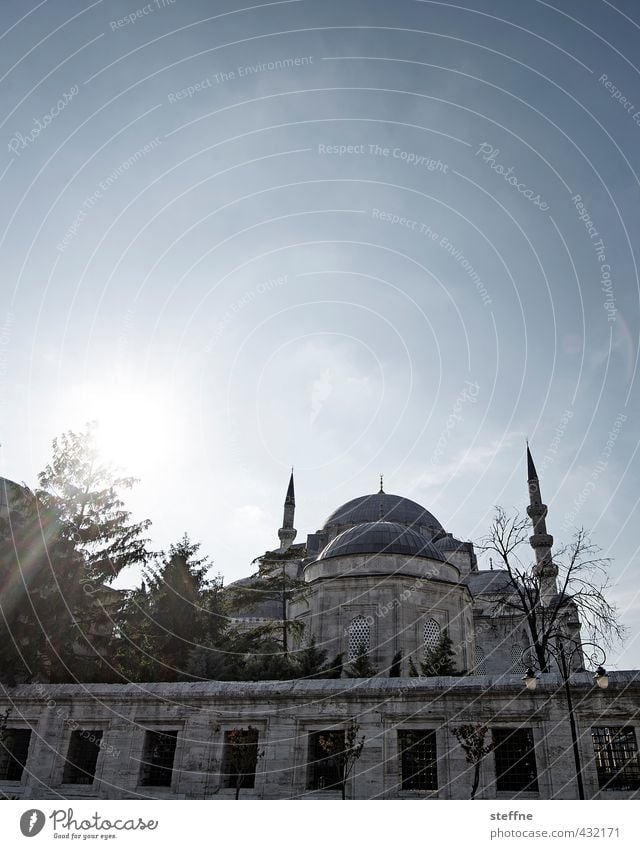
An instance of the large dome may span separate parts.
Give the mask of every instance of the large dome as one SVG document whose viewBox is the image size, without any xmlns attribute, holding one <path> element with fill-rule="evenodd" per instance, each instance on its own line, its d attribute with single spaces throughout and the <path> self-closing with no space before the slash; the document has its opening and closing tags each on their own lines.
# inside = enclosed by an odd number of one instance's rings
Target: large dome
<svg viewBox="0 0 640 849">
<path fill-rule="evenodd" d="M 357 525 L 344 531 L 332 540 L 319 555 L 318 560 L 324 560 L 334 557 L 362 554 L 399 554 L 412 557 L 423 557 L 440 561 L 445 560 L 436 547 L 419 533 L 397 522 L 377 521 Z"/>
<path fill-rule="evenodd" d="M 425 527 L 442 530 L 442 526 L 436 518 L 423 507 L 410 499 L 395 495 L 380 492 L 356 498 L 344 504 L 335 510 L 328 518 L 323 526 L 324 530 L 337 527 L 384 521 L 388 523 L 399 523 L 404 526 Z"/>
</svg>

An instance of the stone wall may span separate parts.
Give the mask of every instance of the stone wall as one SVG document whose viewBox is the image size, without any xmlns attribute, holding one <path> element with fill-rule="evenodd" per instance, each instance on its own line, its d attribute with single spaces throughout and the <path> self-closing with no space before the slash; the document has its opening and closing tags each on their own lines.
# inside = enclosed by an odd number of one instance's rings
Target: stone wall
<svg viewBox="0 0 640 849">
<path fill-rule="evenodd" d="M 314 791 L 309 788 L 309 734 L 315 731 L 342 728 L 353 718 L 365 740 L 363 751 L 346 786 L 347 799 L 420 798 L 463 799 L 469 796 L 472 774 L 451 729 L 464 722 L 485 721 L 492 728 L 531 728 L 533 736 L 539 792 L 497 791 L 494 754 L 483 761 L 479 798 L 577 798 L 575 771 L 565 698 L 556 675 L 544 675 L 534 694 L 524 689 L 519 676 L 415 679 L 407 678 L 246 683 L 233 682 L 121 685 L 29 685 L 0 691 L 0 712 L 10 706 L 9 728 L 32 728 L 27 764 L 20 782 L 0 782 L 0 794 L 21 798 L 234 798 L 234 790 L 221 785 L 225 731 L 250 725 L 259 732 L 255 788 L 241 790 L 241 798 L 340 798 L 336 790 Z M 640 672 L 611 673 L 609 689 L 600 691 L 586 672 L 572 678 L 586 798 L 640 798 L 640 791 L 599 791 L 591 732 L 592 726 L 633 727 L 640 742 Z M 398 729 L 435 730 L 437 751 L 437 791 L 402 790 L 401 762 L 398 749 Z M 145 735 L 148 730 L 178 731 L 170 788 L 139 785 Z M 64 784 L 63 773 L 71 732 L 80 730 L 103 730 L 94 783 L 87 785 Z"/>
</svg>

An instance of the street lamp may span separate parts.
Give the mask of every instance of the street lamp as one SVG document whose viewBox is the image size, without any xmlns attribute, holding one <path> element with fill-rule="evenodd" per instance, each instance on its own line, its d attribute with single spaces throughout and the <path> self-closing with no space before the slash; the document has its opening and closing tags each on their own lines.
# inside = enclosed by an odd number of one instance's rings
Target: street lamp
<svg viewBox="0 0 640 849">
<path fill-rule="evenodd" d="M 600 665 L 596 670 L 594 676 L 595 683 L 602 689 L 606 689 L 608 687 L 609 681 L 607 673 L 605 669 Z"/>
<path fill-rule="evenodd" d="M 577 654 L 584 656 L 584 649 L 588 647 L 592 650 L 588 658 L 591 667 L 597 667 L 593 676 L 595 684 L 601 689 L 607 689 L 609 681 L 607 673 L 603 665 L 606 660 L 606 655 L 600 647 L 592 643 L 583 643 L 570 639 L 560 639 L 555 643 L 549 642 L 544 651 L 555 660 L 561 675 L 566 695 L 569 720 L 570 725 L 579 799 L 585 800 L 583 780 L 575 718 L 570 686 L 570 677 L 572 670 L 572 661 Z M 537 678 L 535 672 L 535 666 L 542 670 L 534 645 L 530 645 L 522 652 L 522 660 L 528 664 L 524 675 L 522 679 L 527 689 L 531 692 L 535 691 L 537 684 Z"/>
</svg>

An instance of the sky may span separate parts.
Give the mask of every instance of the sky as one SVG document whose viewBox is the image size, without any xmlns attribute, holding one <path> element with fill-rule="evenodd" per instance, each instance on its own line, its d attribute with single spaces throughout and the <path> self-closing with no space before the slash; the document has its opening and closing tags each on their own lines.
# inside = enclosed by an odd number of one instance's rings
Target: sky
<svg viewBox="0 0 640 849">
<path fill-rule="evenodd" d="M 487 532 L 495 506 L 523 510 L 527 501 L 525 439 L 530 441 L 557 546 L 584 525 L 609 559 L 610 594 L 630 632 L 626 644 L 610 654 L 610 668 L 640 667 L 640 623 L 637 364 L 639 327 L 640 9 L 633 1 L 465 0 L 459 4 L 421 0 L 288 0 L 250 5 L 200 0 L 3 1 L 0 7 L 0 475 L 34 486 L 56 435 L 97 418 L 104 455 L 141 480 L 126 498 L 135 518 L 151 518 L 153 546 L 164 549 L 187 531 L 229 582 L 253 572 L 252 559 L 276 545 L 289 471 L 295 467 L 298 540 L 304 541 L 340 503 L 377 490 L 381 472 L 386 491 L 418 500 L 460 539 L 478 540 Z M 130 572 L 119 577 L 119 586 L 134 586 L 139 576 Z"/>
</svg>

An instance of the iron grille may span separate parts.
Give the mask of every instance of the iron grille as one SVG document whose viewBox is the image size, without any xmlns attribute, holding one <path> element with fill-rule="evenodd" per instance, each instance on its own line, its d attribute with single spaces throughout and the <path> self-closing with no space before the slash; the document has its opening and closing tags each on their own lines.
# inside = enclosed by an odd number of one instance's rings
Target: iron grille
<svg viewBox="0 0 640 849">
<path fill-rule="evenodd" d="M 538 792 L 537 771 L 532 730 L 525 728 L 518 729 L 492 729 L 494 749 L 497 790 L 510 792 L 518 791 Z"/>
<path fill-rule="evenodd" d="M 344 731 L 320 731 L 310 733 L 309 738 L 308 763 L 308 773 L 307 788 L 311 790 L 341 790 L 343 780 L 341 764 L 341 754 L 344 750 L 345 742 Z"/>
<path fill-rule="evenodd" d="M 425 622 L 423 630 L 423 640 L 425 649 L 428 650 L 437 646 L 440 640 L 441 634 L 441 630 L 439 624 L 432 618 Z"/>
<path fill-rule="evenodd" d="M 88 785 L 94 782 L 97 760 L 100 749 L 103 732 L 99 730 L 82 730 L 72 731 L 72 733 L 63 775 L 63 783 Z"/>
<path fill-rule="evenodd" d="M 522 657 L 522 649 L 517 645 L 513 645 L 510 650 L 512 663 L 512 674 L 524 674 L 526 670 Z"/>
<path fill-rule="evenodd" d="M 26 764 L 31 734 L 31 729 L 7 729 L 4 739 L 0 741 L 0 781 L 20 781 Z"/>
<path fill-rule="evenodd" d="M 349 645 L 348 658 L 350 662 L 356 660 L 360 652 L 368 652 L 370 647 L 370 626 L 368 621 L 362 616 L 357 616 L 351 622 L 349 628 Z"/>
<path fill-rule="evenodd" d="M 436 732 L 432 730 L 400 730 L 398 734 L 398 746 L 400 751 L 401 765 L 402 790 L 413 790 L 422 791 L 437 790 L 437 771 Z"/>
<path fill-rule="evenodd" d="M 177 737 L 177 731 L 146 731 L 145 746 L 142 763 L 140 784 L 146 786 L 170 786 L 171 784 Z"/>
<path fill-rule="evenodd" d="M 640 790 L 640 764 L 635 730 L 631 727 L 593 727 L 592 735 L 599 786 L 602 789 L 619 790 Z"/>
<path fill-rule="evenodd" d="M 229 788 L 253 789 L 255 785 L 255 777 L 258 755 L 258 730 L 253 728 L 245 729 L 235 729 L 225 732 L 225 743 L 222 768 L 223 776 L 223 786 Z"/>
<path fill-rule="evenodd" d="M 476 646 L 475 651 L 474 666 L 474 670 L 475 674 L 480 675 L 486 675 L 486 661 L 484 649 L 480 646 Z"/>
</svg>

